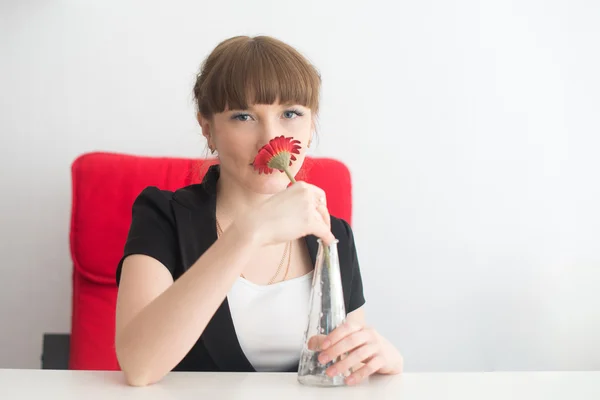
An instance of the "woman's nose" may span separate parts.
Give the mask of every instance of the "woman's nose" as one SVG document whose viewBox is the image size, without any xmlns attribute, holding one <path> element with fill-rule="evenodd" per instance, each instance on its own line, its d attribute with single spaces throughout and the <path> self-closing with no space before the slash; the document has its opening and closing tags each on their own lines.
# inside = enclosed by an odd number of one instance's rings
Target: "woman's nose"
<svg viewBox="0 0 600 400">
<path fill-rule="evenodd" d="M 280 126 L 276 122 L 272 121 L 265 121 L 261 124 L 260 133 L 260 140 L 258 141 L 262 143 L 261 147 L 267 143 L 274 138 L 283 134 Z"/>
</svg>

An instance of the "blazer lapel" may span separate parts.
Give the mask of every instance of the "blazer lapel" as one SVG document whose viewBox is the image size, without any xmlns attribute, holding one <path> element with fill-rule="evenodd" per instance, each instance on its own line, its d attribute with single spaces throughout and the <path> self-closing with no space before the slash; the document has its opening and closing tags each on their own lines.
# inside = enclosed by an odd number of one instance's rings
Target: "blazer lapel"
<svg viewBox="0 0 600 400">
<path fill-rule="evenodd" d="M 226 297 L 215 313 L 213 317 L 205 329 L 202 336 L 206 349 L 213 359 L 222 371 L 240 371 L 255 372 L 254 368 L 245 355 L 239 343 L 233 323 L 227 298 Z"/>
<path fill-rule="evenodd" d="M 207 173 L 202 184 L 193 186 L 190 192 L 183 194 L 177 200 L 183 206 L 176 204 L 174 209 L 181 246 L 182 262 L 186 271 L 217 239 L 215 212 L 216 208 L 216 180 L 218 176 L 218 168 L 212 167 Z M 254 372 L 255 370 L 243 352 L 237 338 L 227 298 L 226 296 L 206 327 L 200 338 L 214 362 L 221 371 L 243 371 Z"/>
</svg>

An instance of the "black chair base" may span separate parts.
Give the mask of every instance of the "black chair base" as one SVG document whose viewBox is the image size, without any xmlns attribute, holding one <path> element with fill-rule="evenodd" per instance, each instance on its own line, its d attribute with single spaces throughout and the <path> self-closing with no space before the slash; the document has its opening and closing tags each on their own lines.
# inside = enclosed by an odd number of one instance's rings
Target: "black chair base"
<svg viewBox="0 0 600 400">
<path fill-rule="evenodd" d="M 43 346 L 41 360 L 41 369 L 47 369 L 64 370 L 68 369 L 69 363 L 70 339 L 70 334 L 57 334 L 45 333 L 43 336 Z"/>
</svg>

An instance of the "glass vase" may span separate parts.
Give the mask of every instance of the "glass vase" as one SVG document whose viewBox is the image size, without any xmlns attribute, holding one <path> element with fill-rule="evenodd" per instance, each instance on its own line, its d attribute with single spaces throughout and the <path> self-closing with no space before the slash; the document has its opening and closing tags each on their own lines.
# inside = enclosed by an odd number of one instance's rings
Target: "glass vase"
<svg viewBox="0 0 600 400">
<path fill-rule="evenodd" d="M 327 246 L 318 239 L 319 244 L 310 296 L 308 322 L 304 337 L 304 345 L 301 353 L 298 374 L 299 383 L 312 386 L 345 386 L 345 375 L 341 373 L 332 377 L 328 376 L 325 372 L 331 365 L 340 360 L 342 356 L 325 364 L 321 364 L 318 359 L 321 349 L 321 345 L 325 337 L 345 321 L 346 316 L 337 247 L 338 240 Z"/>
</svg>

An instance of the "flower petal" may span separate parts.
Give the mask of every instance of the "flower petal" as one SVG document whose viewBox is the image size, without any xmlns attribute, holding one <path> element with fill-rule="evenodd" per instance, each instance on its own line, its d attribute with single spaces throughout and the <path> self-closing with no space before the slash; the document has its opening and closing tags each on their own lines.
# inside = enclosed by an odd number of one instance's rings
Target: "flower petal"
<svg viewBox="0 0 600 400">
<path fill-rule="evenodd" d="M 301 142 L 295 139 L 281 135 L 272 139 L 260 149 L 253 163 L 254 168 L 261 173 L 269 174 L 273 172 L 273 161 L 278 170 L 283 171 L 284 165 L 281 164 L 283 160 L 287 161 L 289 158 L 289 166 L 291 166 L 293 161 L 297 160 L 293 154 L 300 154 Z M 287 162 L 283 162 L 283 164 L 287 164 Z"/>
</svg>

